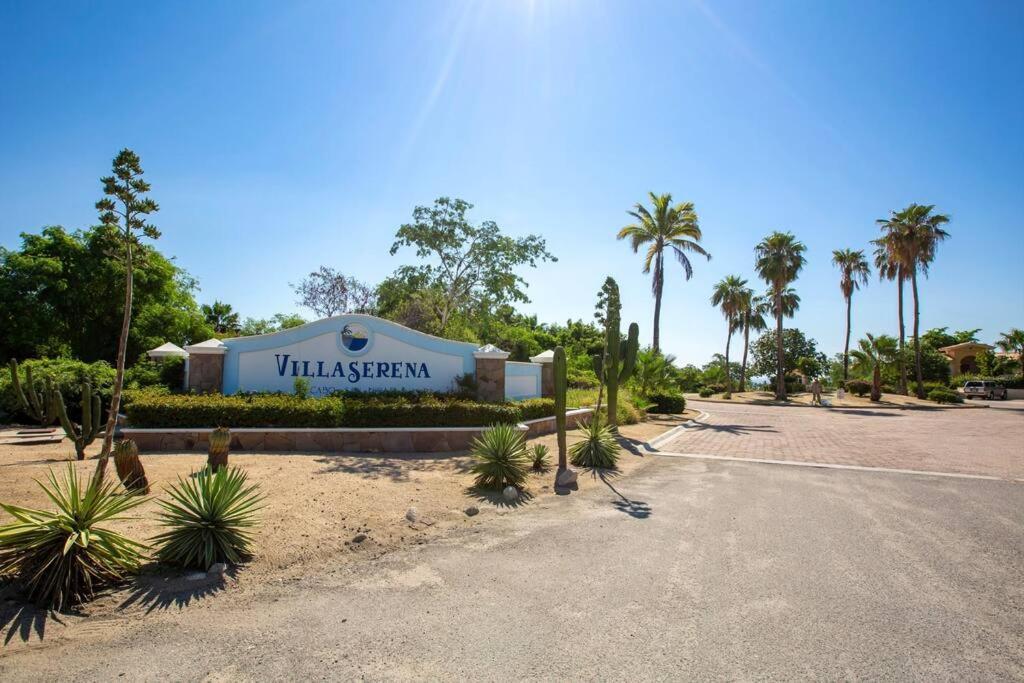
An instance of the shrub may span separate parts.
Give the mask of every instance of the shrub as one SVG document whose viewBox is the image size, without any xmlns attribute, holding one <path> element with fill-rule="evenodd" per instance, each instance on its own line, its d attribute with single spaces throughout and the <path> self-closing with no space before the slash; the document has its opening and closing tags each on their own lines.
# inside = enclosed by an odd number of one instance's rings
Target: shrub
<svg viewBox="0 0 1024 683">
<path fill-rule="evenodd" d="M 12 576 L 24 585 L 30 599 L 57 610 L 91 598 L 98 588 L 118 583 L 138 567 L 144 546 L 99 524 L 115 519 L 145 501 L 145 497 L 118 493 L 116 480 L 107 479 L 100 484 L 91 477 L 84 488 L 71 464 L 59 480 L 52 470 L 48 474 L 49 484 L 38 483 L 57 508 L 55 512 L 41 511 L 10 505 L 0 504 L 17 521 L 0 527 L 0 575 Z"/>
<path fill-rule="evenodd" d="M 932 389 L 927 395 L 927 399 L 942 404 L 948 404 L 963 403 L 963 397 L 958 393 L 949 389 L 938 388 L 936 389 Z"/>
<path fill-rule="evenodd" d="M 534 471 L 543 472 L 547 471 L 550 467 L 549 448 L 544 444 L 539 443 L 534 445 L 532 452 L 532 466 Z"/>
<path fill-rule="evenodd" d="M 475 475 L 475 485 L 483 489 L 501 490 L 507 486 L 513 486 L 520 489 L 525 486 L 531 462 L 526 453 L 523 433 L 513 424 L 495 424 L 474 440 L 472 447 L 472 454 L 475 460 L 471 470 Z"/>
<path fill-rule="evenodd" d="M 284 394 L 223 396 L 218 394 L 204 395 L 179 395 L 135 396 L 126 408 L 129 424 L 140 427 L 213 427 L 228 425 L 232 427 L 336 427 L 342 423 L 342 400 L 332 397 L 303 399 Z"/>
<path fill-rule="evenodd" d="M 125 387 L 133 389 L 143 389 L 151 387 L 162 387 L 172 391 L 182 391 L 184 382 L 184 358 L 176 357 L 170 357 L 160 361 L 153 361 L 144 356 L 131 367 L 125 371 Z"/>
<path fill-rule="evenodd" d="M 309 379 L 302 377 L 296 377 L 293 382 L 293 393 L 297 398 L 302 399 L 308 398 L 311 388 L 311 383 Z"/>
<path fill-rule="evenodd" d="M 949 390 L 949 386 L 943 382 L 927 381 L 923 383 L 924 391 L 926 395 L 932 391 L 937 389 L 944 390 Z M 912 385 L 916 387 L 916 384 Z"/>
<path fill-rule="evenodd" d="M 703 398 L 708 398 L 710 397 L 715 393 L 711 387 L 702 387 L 698 393 L 699 396 Z"/>
<path fill-rule="evenodd" d="M 109 400 L 116 372 L 108 363 L 101 361 L 90 364 L 75 360 L 65 359 L 31 359 L 19 363 L 20 378 L 24 382 L 26 368 L 32 367 L 35 381 L 41 386 L 45 377 L 50 377 L 55 386 L 64 396 L 70 418 L 76 421 L 80 419 L 78 408 L 81 398 L 81 387 L 86 381 L 99 393 L 105 406 Z M 14 392 L 9 371 L 5 365 L 0 370 L 0 410 L 12 419 L 24 422 L 34 422 L 30 416 L 22 414 L 17 397 Z"/>
<path fill-rule="evenodd" d="M 863 380 L 850 380 L 846 382 L 846 387 L 849 392 L 857 396 L 862 397 L 868 394 L 871 390 L 872 384 Z"/>
<path fill-rule="evenodd" d="M 371 399 L 345 401 L 341 426 L 350 427 L 426 427 L 449 426 L 477 426 L 491 424 L 513 424 L 521 421 L 521 412 L 514 403 L 493 404 L 462 400 L 441 400 L 434 398 L 426 398 L 418 402 Z"/>
<path fill-rule="evenodd" d="M 590 423 L 579 430 L 582 440 L 572 445 L 569 449 L 571 463 L 576 466 L 606 469 L 615 469 L 619 451 L 619 446 L 614 434 L 608 426 L 603 423 L 598 415 Z"/>
<path fill-rule="evenodd" d="M 247 476 L 242 469 L 225 467 L 214 473 L 207 468 L 186 479 L 178 478 L 178 483 L 167 489 L 170 500 L 158 500 L 162 509 L 159 514 L 160 522 L 167 530 L 153 539 L 156 546 L 156 557 L 162 562 L 181 567 L 207 570 L 215 563 L 238 563 L 251 555 L 252 541 L 250 530 L 256 523 L 255 515 L 262 500 L 258 484 L 247 485 Z"/>
<path fill-rule="evenodd" d="M 554 405 L 554 399 L 550 398 L 535 398 L 520 401 L 514 404 L 520 411 L 520 420 L 527 420 L 537 419 L 551 416 L 555 414 Z"/>
<path fill-rule="evenodd" d="M 661 393 L 649 395 L 649 399 L 652 405 L 647 408 L 647 412 L 651 413 L 668 414 L 679 414 L 685 411 L 686 403 L 685 397 L 682 394 Z"/>
</svg>

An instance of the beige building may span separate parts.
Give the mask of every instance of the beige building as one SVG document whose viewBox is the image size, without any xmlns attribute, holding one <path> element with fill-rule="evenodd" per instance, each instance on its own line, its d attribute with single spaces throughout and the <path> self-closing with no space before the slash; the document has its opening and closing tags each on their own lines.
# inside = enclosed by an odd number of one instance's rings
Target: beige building
<svg viewBox="0 0 1024 683">
<path fill-rule="evenodd" d="M 992 350 L 994 347 L 986 344 L 975 342 L 965 342 L 945 347 L 939 348 L 938 351 L 946 355 L 949 360 L 951 376 L 967 373 L 978 373 L 978 367 L 976 359 L 979 354 Z"/>
</svg>

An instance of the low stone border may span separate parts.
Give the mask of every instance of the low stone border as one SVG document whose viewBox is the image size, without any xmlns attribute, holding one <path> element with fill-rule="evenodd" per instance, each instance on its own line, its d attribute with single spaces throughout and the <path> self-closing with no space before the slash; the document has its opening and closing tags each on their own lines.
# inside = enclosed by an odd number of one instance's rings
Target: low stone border
<svg viewBox="0 0 1024 683">
<path fill-rule="evenodd" d="M 279 452 L 306 451 L 383 453 L 438 452 L 455 452 L 468 450 L 473 442 L 487 427 L 402 428 L 242 428 L 232 429 L 231 449 L 246 451 L 272 451 Z M 142 452 L 195 451 L 207 451 L 211 428 L 140 428 L 126 427 L 121 431 L 124 437 L 134 440 Z M 551 416 L 522 422 L 517 426 L 529 438 L 555 431 L 555 417 Z M 592 413 L 592 409 L 582 408 L 566 411 L 567 428 L 572 428 Z"/>
</svg>

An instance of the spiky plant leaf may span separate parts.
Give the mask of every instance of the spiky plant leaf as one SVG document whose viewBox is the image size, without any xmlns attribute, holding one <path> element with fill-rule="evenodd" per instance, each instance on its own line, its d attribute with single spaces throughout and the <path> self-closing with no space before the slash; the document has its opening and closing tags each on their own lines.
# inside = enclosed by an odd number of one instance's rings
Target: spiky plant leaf
<svg viewBox="0 0 1024 683">
<path fill-rule="evenodd" d="M 549 448 L 544 444 L 539 443 L 534 445 L 531 456 L 533 470 L 539 472 L 546 472 L 550 467 Z"/>
<path fill-rule="evenodd" d="M 481 488 L 499 490 L 507 486 L 525 487 L 531 462 L 526 452 L 523 434 L 514 424 L 498 424 L 487 429 L 473 442 L 472 451 L 475 461 L 470 471 L 476 474 L 475 485 Z"/>
<path fill-rule="evenodd" d="M 579 430 L 582 440 L 574 444 L 570 448 L 571 463 L 576 466 L 606 469 L 615 469 L 619 452 L 619 445 L 612 430 L 596 416 L 590 423 Z"/>
<path fill-rule="evenodd" d="M 57 611 L 91 598 L 99 588 L 121 582 L 127 574 L 137 569 L 146 546 L 99 525 L 117 518 L 145 501 L 145 497 L 117 492 L 115 481 L 100 482 L 91 477 L 84 487 L 70 463 L 60 479 L 51 469 L 46 483 L 36 481 L 56 507 L 56 511 L 42 511 L 12 505 L 0 504 L 17 521 L 0 527 L 0 575 L 11 576 L 24 586 L 30 599 Z"/>
<path fill-rule="evenodd" d="M 256 524 L 256 514 L 263 500 L 258 484 L 247 485 L 247 474 L 237 467 L 223 467 L 213 474 L 208 467 L 186 479 L 179 478 L 177 483 L 166 490 L 171 500 L 157 501 L 163 510 L 159 513 L 160 523 L 168 529 L 153 539 L 158 560 L 173 565 L 204 570 L 217 563 L 237 564 L 251 556 L 252 538 L 250 531 Z"/>
</svg>

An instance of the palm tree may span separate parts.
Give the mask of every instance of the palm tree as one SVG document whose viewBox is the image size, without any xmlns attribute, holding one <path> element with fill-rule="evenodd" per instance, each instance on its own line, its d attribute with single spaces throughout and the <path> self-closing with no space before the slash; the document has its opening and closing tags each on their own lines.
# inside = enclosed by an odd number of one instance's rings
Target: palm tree
<svg viewBox="0 0 1024 683">
<path fill-rule="evenodd" d="M 702 236 L 692 202 L 684 202 L 672 205 L 672 194 L 655 195 L 652 191 L 650 195 L 652 206 L 651 211 L 638 202 L 633 211 L 628 212 L 638 222 L 622 227 L 617 236 L 618 240 L 628 238 L 635 254 L 641 246 L 650 244 L 646 252 L 643 273 L 650 273 L 653 266 L 652 290 L 655 300 L 652 350 L 660 351 L 660 315 L 664 281 L 664 257 L 666 248 L 670 249 L 684 270 L 685 279 L 689 280 L 694 272 L 687 253 L 696 253 L 711 259 L 709 255 L 699 243 Z"/>
<path fill-rule="evenodd" d="M 929 268 L 934 259 L 938 244 L 950 236 L 942 227 L 950 221 L 947 215 L 933 213 L 934 205 L 911 204 L 898 214 L 902 228 L 901 232 L 905 242 L 912 288 L 914 311 L 913 327 L 916 391 L 918 398 L 925 398 L 920 339 L 920 308 L 917 275 L 919 271 L 927 277 Z"/>
<path fill-rule="evenodd" d="M 884 335 L 877 338 L 869 333 L 866 338 L 859 340 L 859 349 L 851 350 L 849 355 L 855 359 L 854 370 L 864 374 L 871 373 L 872 378 L 871 401 L 879 401 L 881 397 L 881 368 L 883 364 L 891 362 L 897 351 L 896 340 Z"/>
<path fill-rule="evenodd" d="M 743 293 L 743 298 L 737 322 L 736 331 L 742 331 L 744 344 L 739 383 L 739 392 L 745 391 L 745 385 L 747 362 L 749 347 L 750 330 L 759 331 L 766 329 L 767 325 L 764 315 L 767 311 L 764 297 L 754 295 L 753 290 L 746 288 Z"/>
<path fill-rule="evenodd" d="M 729 397 L 731 393 L 731 382 L 729 372 L 729 357 L 731 338 L 736 328 L 746 295 L 750 291 L 746 287 L 747 281 L 735 275 L 728 275 L 715 285 L 711 299 L 712 305 L 719 307 L 727 322 L 727 341 L 725 351 L 724 364 L 726 376 L 725 385 L 725 396 Z"/>
<path fill-rule="evenodd" d="M 844 350 L 843 379 L 848 381 L 849 353 L 849 348 L 851 329 L 851 320 L 852 298 L 853 292 L 859 288 L 861 284 L 867 285 L 870 273 L 870 269 L 863 250 L 833 250 L 833 264 L 839 268 L 841 273 L 840 287 L 846 302 L 846 330 Z"/>
<path fill-rule="evenodd" d="M 756 268 L 760 276 L 768 284 L 772 299 L 776 322 L 777 362 L 776 400 L 786 400 L 786 391 L 784 379 L 785 365 L 783 342 L 783 321 L 785 301 L 783 297 L 790 284 L 795 281 L 806 260 L 803 255 L 806 249 L 805 245 L 797 240 L 792 233 L 782 233 L 777 231 L 764 238 L 755 248 Z"/>
<path fill-rule="evenodd" d="M 1021 365 L 1022 377 L 1024 377 L 1024 330 L 1013 328 L 1008 332 L 1002 332 L 1000 338 L 996 341 L 996 345 L 1003 351 L 1007 353 L 1017 352 L 1019 361 Z"/>
<path fill-rule="evenodd" d="M 885 233 L 883 241 L 891 243 L 891 249 L 899 266 L 903 268 L 903 276 L 910 279 L 910 286 L 913 297 L 913 363 L 918 398 L 925 398 L 925 383 L 921 362 L 921 301 L 918 291 L 918 270 L 928 275 L 938 244 L 950 236 L 941 226 L 949 222 L 949 216 L 932 212 L 936 205 L 912 204 L 901 211 L 893 211 L 890 217 L 877 221 Z"/>
<path fill-rule="evenodd" d="M 871 241 L 875 245 L 874 260 L 876 269 L 880 280 L 897 281 L 898 319 L 898 343 L 899 353 L 897 357 L 898 390 L 901 395 L 908 395 L 906 372 L 904 360 L 905 356 L 904 286 L 906 279 L 906 273 L 900 254 L 900 244 L 898 238 L 898 224 L 894 219 L 895 214 L 892 218 L 877 221 L 885 233 L 882 237 Z"/>
<path fill-rule="evenodd" d="M 238 331 L 239 325 L 239 317 L 238 313 L 234 312 L 230 304 L 219 301 L 215 301 L 212 305 L 205 304 L 201 305 L 201 311 L 205 318 L 206 322 L 212 326 L 215 333 L 222 334 Z"/>
</svg>

